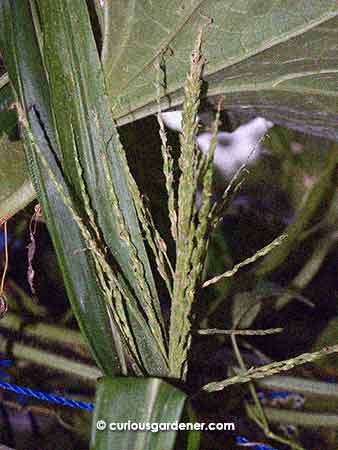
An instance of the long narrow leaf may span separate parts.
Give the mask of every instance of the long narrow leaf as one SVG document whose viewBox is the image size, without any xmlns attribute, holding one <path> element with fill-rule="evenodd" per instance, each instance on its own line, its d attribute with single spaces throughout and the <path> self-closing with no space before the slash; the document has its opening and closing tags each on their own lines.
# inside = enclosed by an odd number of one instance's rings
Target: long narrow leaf
<svg viewBox="0 0 338 450">
<path fill-rule="evenodd" d="M 31 173 L 53 241 L 64 277 L 66 288 L 79 324 L 89 343 L 95 359 L 104 372 L 110 374 L 119 373 L 121 369 L 114 346 L 114 340 L 104 301 L 96 277 L 93 262 L 89 252 L 77 251 L 87 247 L 73 218 L 61 199 L 46 170 L 36 156 L 28 141 L 26 141 L 26 150 Z M 47 81 L 45 76 L 33 27 L 28 2 L 20 3 L 5 0 L 0 3 L 0 46 L 15 92 L 27 113 L 32 111 L 32 105 L 39 111 L 40 117 L 44 124 L 44 132 L 40 132 L 40 142 L 42 150 L 48 154 L 56 151 L 52 117 L 49 98 Z M 36 117 L 31 115 L 31 126 L 41 130 L 40 124 L 36 123 Z"/>
<path fill-rule="evenodd" d="M 77 0 L 71 2 L 64 0 L 39 0 L 38 4 L 44 38 L 44 53 L 58 137 L 62 151 L 62 161 L 65 178 L 71 181 L 77 195 L 81 197 L 80 186 L 84 184 L 105 245 L 110 249 L 113 264 L 117 265 L 117 271 L 125 277 L 125 281 L 131 286 L 135 298 L 128 297 L 127 308 L 130 302 L 134 302 L 133 311 L 136 312 L 136 304 L 140 305 L 149 324 L 142 327 L 138 325 L 134 335 L 141 335 L 138 344 L 141 348 L 147 346 L 152 349 L 141 354 L 151 356 L 151 360 L 143 362 L 150 374 L 154 365 L 157 374 L 166 372 L 163 326 L 158 296 L 147 255 L 127 179 L 126 162 L 111 115 L 105 91 L 104 78 L 85 2 Z M 79 172 L 76 168 L 77 156 L 82 169 L 83 179 L 79 179 Z"/>
</svg>

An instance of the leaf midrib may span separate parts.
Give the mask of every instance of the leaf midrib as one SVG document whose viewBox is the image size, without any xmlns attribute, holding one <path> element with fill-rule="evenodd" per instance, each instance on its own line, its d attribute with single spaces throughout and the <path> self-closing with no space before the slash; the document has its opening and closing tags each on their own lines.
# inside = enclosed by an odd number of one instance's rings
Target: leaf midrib
<svg viewBox="0 0 338 450">
<path fill-rule="evenodd" d="M 279 82 L 275 83 L 275 87 L 271 81 L 270 82 L 247 84 L 237 87 L 232 86 L 227 89 L 223 85 L 216 88 L 210 88 L 208 91 L 208 97 L 220 95 L 224 96 L 228 94 L 238 94 L 242 93 L 266 91 L 283 92 L 300 92 L 306 95 L 318 95 L 324 97 L 338 97 L 338 90 L 325 91 L 320 89 L 310 88 L 307 87 L 300 89 L 300 87 L 282 86 L 280 83 L 287 80 L 280 80 Z M 118 127 L 128 123 L 125 119 L 136 112 L 141 110 L 154 102 L 150 101 L 141 105 L 137 105 L 133 111 L 129 111 L 120 116 L 115 118 Z M 178 98 L 171 101 L 169 105 L 163 105 L 164 109 L 169 108 L 173 109 L 182 103 L 182 99 Z M 301 77 L 314 74 L 323 73 L 323 71 L 315 72 L 305 73 L 297 74 Z M 336 72 L 335 70 L 328 71 L 325 73 L 338 73 L 338 68 Z M 136 120 L 142 117 L 135 116 L 135 120 Z M 171 94 L 175 92 L 179 87 L 171 92 Z M 150 113 L 146 115 L 152 114 Z"/>
</svg>

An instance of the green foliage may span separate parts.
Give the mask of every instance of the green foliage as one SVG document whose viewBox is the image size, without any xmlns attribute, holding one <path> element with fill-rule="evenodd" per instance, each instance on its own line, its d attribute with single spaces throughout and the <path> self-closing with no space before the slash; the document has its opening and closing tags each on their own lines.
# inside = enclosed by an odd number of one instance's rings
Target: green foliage
<svg viewBox="0 0 338 450">
<path fill-rule="evenodd" d="M 315 215 L 322 206 L 326 198 L 332 199 L 336 188 L 336 167 L 338 155 L 337 148 L 337 144 L 332 144 L 331 148 L 327 156 L 325 165 L 317 179 L 303 200 L 302 208 L 298 213 L 296 220 L 287 227 L 286 232 L 286 238 L 283 243 L 272 252 L 261 264 L 256 273 L 260 276 L 265 275 L 274 270 L 282 264 L 290 253 L 299 243 L 301 233 L 307 229 L 315 219 Z"/>
<path fill-rule="evenodd" d="M 56 187 L 51 181 L 48 171 L 39 160 L 32 143 L 26 134 L 25 149 L 33 182 L 39 194 L 39 200 L 43 208 L 63 273 L 69 297 L 79 322 L 80 328 L 84 331 L 93 352 L 94 356 L 100 367 L 111 373 L 118 371 L 118 362 L 113 345 L 114 341 L 110 323 L 107 316 L 105 303 L 101 294 L 101 289 L 96 277 L 94 262 L 89 252 L 80 251 L 87 246 L 70 212 L 60 197 Z M 56 148 L 50 102 L 46 78 L 28 7 L 2 2 L 0 12 L 1 33 L 0 42 L 2 51 L 16 94 L 24 106 L 24 114 L 29 116 L 29 121 L 41 148 L 50 165 L 50 167 L 69 198 L 70 194 L 63 178 L 51 147 Z M 45 128 L 41 130 L 41 120 Z M 34 110 L 29 106 L 35 105 Z"/>
<path fill-rule="evenodd" d="M 335 0 L 316 2 L 284 0 L 243 0 L 235 8 L 230 0 L 204 2 L 193 0 L 183 3 L 179 0 L 172 1 L 169 8 L 164 0 L 154 2 L 127 0 L 105 0 L 102 13 L 105 18 L 102 31 L 103 41 L 102 59 L 108 92 L 112 102 L 114 117 L 121 123 L 126 123 L 156 112 L 156 95 L 153 87 L 157 77 L 154 67 L 159 56 L 164 55 L 166 63 L 166 76 L 165 93 L 161 103 L 162 109 L 182 104 L 184 98 L 182 89 L 189 66 L 189 56 L 196 37 L 196 31 L 202 24 L 209 24 L 204 47 L 204 54 L 208 62 L 204 70 L 205 90 L 203 96 L 214 97 L 222 94 L 225 109 L 250 108 L 258 112 L 266 112 L 271 120 L 300 128 L 319 132 L 326 136 L 337 137 L 336 125 L 337 105 L 337 5 Z"/>
<path fill-rule="evenodd" d="M 256 317 L 260 311 L 263 303 L 248 292 L 244 292 L 238 294 L 234 297 L 232 309 L 232 319 L 233 329 L 240 328 L 250 328 Z"/>
<path fill-rule="evenodd" d="M 40 13 L 45 42 L 44 53 L 51 91 L 51 97 L 62 156 L 65 178 L 72 181 L 77 196 L 81 198 L 80 185 L 88 194 L 90 205 L 96 218 L 98 230 L 97 237 L 102 233 L 102 245 L 108 247 L 114 260 L 118 267 L 117 274 L 116 287 L 108 285 L 108 289 L 119 290 L 123 297 L 128 297 L 127 308 L 131 310 L 128 314 L 135 325 L 131 334 L 135 333 L 136 347 L 141 359 L 141 369 L 151 374 L 166 375 L 165 353 L 159 303 L 157 294 L 141 234 L 132 197 L 129 189 L 125 158 L 112 119 L 104 92 L 104 82 L 100 64 L 85 6 L 81 3 L 81 10 L 74 2 L 69 8 L 69 14 L 65 17 L 62 2 L 51 2 L 50 6 L 41 4 Z M 149 322 L 145 321 L 141 313 L 137 313 L 139 299 Z M 124 320 L 117 317 L 116 305 L 112 305 L 114 320 Z M 82 169 L 80 173 L 76 168 L 76 157 Z M 68 121 L 71 126 L 64 128 L 64 120 Z M 56 33 L 59 37 L 58 43 L 52 38 Z M 78 30 L 74 37 L 73 29 Z M 92 214 L 87 210 L 87 216 Z M 64 80 L 61 84 L 60 77 Z"/>
<path fill-rule="evenodd" d="M 31 182 L 26 175 L 27 168 L 24 156 L 24 149 L 21 141 L 10 141 L 7 135 L 3 135 L 0 139 L 0 161 L 4 162 L 0 166 L 1 189 L 0 194 L 0 219 L 12 216 L 13 215 L 24 207 L 35 198 L 35 192 Z"/>
<path fill-rule="evenodd" d="M 164 90 L 161 100 L 161 109 L 182 105 L 184 96 L 182 88 L 189 65 L 189 55 L 195 39 L 198 26 L 209 23 L 208 36 L 205 41 L 204 50 L 208 63 L 204 71 L 204 84 L 203 95 L 216 104 L 221 94 L 224 108 L 237 110 L 242 108 L 266 115 L 275 122 L 330 138 L 336 138 L 337 92 L 337 50 L 335 44 L 337 40 L 337 6 L 334 0 L 309 3 L 305 0 L 295 3 L 291 0 L 259 1 L 244 0 L 239 9 L 233 9 L 229 0 L 203 2 L 192 1 L 183 7 L 179 1 L 173 2 L 168 10 L 163 2 L 127 1 L 104 0 L 102 7 L 100 0 L 93 0 L 102 39 L 102 52 L 101 56 L 109 100 L 113 107 L 113 116 L 120 125 L 157 112 L 157 95 L 155 89 L 158 59 L 165 57 L 165 71 Z M 0 84 L 0 104 L 4 86 Z M 138 39 L 141 32 L 142 40 Z"/>
<path fill-rule="evenodd" d="M 22 142 L 18 140 L 9 140 L 9 136 L 15 137 L 16 126 L 17 122 L 17 115 L 13 103 L 12 91 L 8 83 L 8 76 L 6 74 L 0 77 L 0 175 L 1 179 L 0 206 L 0 219 L 9 218 L 22 209 L 35 198 L 36 195 L 30 179 L 27 174 L 27 167 L 24 155 L 24 151 Z"/>
<path fill-rule="evenodd" d="M 314 346 L 313 347 L 313 351 L 319 351 L 317 350 L 326 346 L 334 345 L 338 340 L 338 318 L 332 318 L 328 323 L 325 328 L 320 334 Z M 319 366 L 337 370 L 338 365 L 338 361 L 336 355 L 331 355 L 324 358 L 317 362 Z"/>
<path fill-rule="evenodd" d="M 96 398 L 96 406 L 92 424 L 92 433 L 91 450 L 119 450 L 124 449 L 141 450 L 145 449 L 149 450 L 166 449 L 170 450 L 174 448 L 176 432 L 172 430 L 168 432 L 134 431 L 109 431 L 109 423 L 122 424 L 147 424 L 151 427 L 155 427 L 162 423 L 168 423 L 173 424 L 181 418 L 186 396 L 181 391 L 162 380 L 151 378 L 146 379 L 136 378 L 101 378 L 98 383 Z M 107 428 L 100 431 L 96 423 L 102 420 L 106 422 Z"/>
</svg>

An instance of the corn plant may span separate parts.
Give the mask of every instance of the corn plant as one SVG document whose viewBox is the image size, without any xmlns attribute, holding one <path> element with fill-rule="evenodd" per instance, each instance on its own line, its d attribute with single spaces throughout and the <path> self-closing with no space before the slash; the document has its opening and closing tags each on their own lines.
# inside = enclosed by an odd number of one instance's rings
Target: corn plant
<svg viewBox="0 0 338 450">
<path fill-rule="evenodd" d="M 240 168 L 217 204 L 211 201 L 213 182 L 213 162 L 220 109 L 245 109 L 265 115 L 272 121 L 337 140 L 337 1 L 242 1 L 237 9 L 230 0 L 166 2 L 95 0 L 0 0 L 0 49 L 7 72 L 0 78 L 0 132 L 6 137 L 11 126 L 18 121 L 22 140 L 15 154 L 16 174 L 9 184 L 1 174 L 0 215 L 4 222 L 37 196 L 51 235 L 69 298 L 80 329 L 103 376 L 98 382 L 96 406 L 93 419 L 91 448 L 97 450 L 173 449 L 175 444 L 176 432 L 102 432 L 96 427 L 100 420 L 112 422 L 173 422 L 180 419 L 187 396 L 177 384 L 185 382 L 189 368 L 188 354 L 192 338 L 192 307 L 198 291 L 236 273 L 241 267 L 271 253 L 257 270 L 266 273 L 286 257 L 296 231 L 289 230 L 253 256 L 213 279 L 201 283 L 210 237 L 231 197 L 239 189 L 245 170 Z M 119 127 L 151 114 L 158 114 L 171 236 L 176 253 L 172 256 L 131 173 L 119 135 Z M 217 390 L 284 370 L 334 351 L 337 347 L 246 372 L 224 381 L 206 385 L 205 391 Z M 184 108 L 178 168 L 168 142 L 160 112 L 173 107 Z M 204 155 L 196 147 L 200 101 L 207 99 L 217 110 L 209 152 Z M 163 280 L 171 307 L 169 324 L 164 320 L 155 273 Z M 335 147 L 327 164 L 327 174 L 331 175 L 337 159 Z M 6 173 L 6 155 L 1 152 L 1 173 Z M 198 188 L 201 192 L 200 206 L 195 203 Z M 176 183 L 174 171 L 180 173 Z"/>
</svg>

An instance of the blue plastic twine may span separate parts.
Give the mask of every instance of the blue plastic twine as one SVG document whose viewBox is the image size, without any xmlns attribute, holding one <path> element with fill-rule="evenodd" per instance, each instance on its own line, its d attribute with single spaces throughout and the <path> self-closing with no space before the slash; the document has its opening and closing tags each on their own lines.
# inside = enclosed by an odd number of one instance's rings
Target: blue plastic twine
<svg viewBox="0 0 338 450">
<path fill-rule="evenodd" d="M 88 410 L 93 410 L 95 405 L 92 403 L 70 399 L 48 393 L 6 382 L 0 380 L 0 388 L 9 391 L 13 392 L 19 395 L 29 396 L 36 398 L 40 400 L 51 402 L 74 408 L 78 408 Z M 262 444 L 251 442 L 246 438 L 241 436 L 236 436 L 236 444 L 238 445 L 252 448 L 254 450 L 278 450 L 269 446 Z M 0 365 L 7 367 L 12 364 L 12 360 L 0 360 Z M 8 378 L 8 374 L 0 369 L 0 378 Z M 4 373 L 5 377 L 2 377 Z"/>
<path fill-rule="evenodd" d="M 79 408 L 88 410 L 92 410 L 95 404 L 86 402 L 69 399 L 63 397 L 48 393 L 36 390 L 26 387 L 22 387 L 18 385 L 2 381 L 0 381 L 0 388 L 9 391 L 13 392 L 20 395 L 30 396 L 36 398 L 40 400 L 51 402 L 58 404 L 75 408 Z"/>
<path fill-rule="evenodd" d="M 267 445 L 251 442 L 247 439 L 245 437 L 239 436 L 236 439 L 236 444 L 241 446 L 251 448 L 254 450 L 278 450 L 275 448 L 271 447 Z"/>
<path fill-rule="evenodd" d="M 86 402 L 69 399 L 59 396 L 45 392 L 33 389 L 27 387 L 23 387 L 18 385 L 0 380 L 0 388 L 8 391 L 13 392 L 20 396 L 20 395 L 33 397 L 37 399 L 75 408 L 90 410 L 94 409 L 94 404 Z M 8 359 L 3 359 L 5 360 L 0 360 L 0 365 L 3 366 L 8 367 L 12 364 L 12 360 Z M 0 378 L 4 379 L 8 379 L 10 377 L 7 373 L 0 369 Z"/>
</svg>

